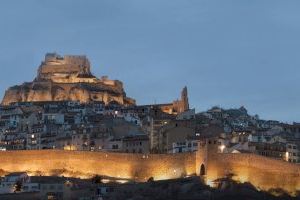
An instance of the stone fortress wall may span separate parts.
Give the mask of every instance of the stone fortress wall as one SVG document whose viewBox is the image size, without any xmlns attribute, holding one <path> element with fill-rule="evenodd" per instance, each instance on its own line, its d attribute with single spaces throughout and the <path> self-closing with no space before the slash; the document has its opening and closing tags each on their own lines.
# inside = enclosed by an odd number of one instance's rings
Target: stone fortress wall
<svg viewBox="0 0 300 200">
<path fill-rule="evenodd" d="M 55 53 L 48 53 L 45 55 L 45 59 L 41 64 L 38 70 L 38 75 L 42 78 L 43 78 L 48 74 L 62 73 L 69 74 L 76 73 L 74 74 L 82 73 L 86 74 L 91 75 L 90 67 L 90 63 L 87 57 L 85 56 L 75 56 L 67 55 L 63 57 Z"/>
<path fill-rule="evenodd" d="M 59 175 L 79 177 L 90 177 L 96 174 L 119 178 L 131 179 L 142 182 L 147 181 L 151 176 L 156 180 L 175 178 L 187 175 L 192 175 L 195 171 L 195 153 L 189 153 L 173 155 L 171 154 L 167 155 L 153 154 L 149 155 L 137 154 L 111 153 L 97 152 L 75 151 L 51 150 L 28 150 L 26 151 L 12 151 L 0 152 L 0 169 L 5 172 L 26 171 L 31 174 L 54 175 Z"/>
<path fill-rule="evenodd" d="M 219 154 L 207 147 L 201 146 L 200 151 L 193 153 L 171 154 L 149 154 L 151 155 L 96 152 L 73 151 L 53 150 L 12 151 L 0 152 L 0 169 L 5 173 L 19 171 L 26 171 L 32 174 L 53 175 L 60 175 L 78 177 L 90 177 L 96 174 L 119 178 L 131 179 L 142 182 L 148 180 L 151 176 L 156 180 L 162 180 L 194 175 L 199 175 L 201 171 L 201 165 L 204 169 L 206 182 L 210 184 L 215 180 L 223 177 L 229 174 L 234 174 L 234 179 L 243 182 L 250 182 L 256 187 L 264 190 L 268 190 L 272 188 L 280 188 L 289 192 L 293 193 L 300 189 L 300 166 L 282 161 L 268 158 L 252 154 Z"/>
<path fill-rule="evenodd" d="M 262 190 L 278 189 L 279 188 L 284 190 L 293 195 L 297 190 L 300 191 L 300 165 L 295 164 L 254 154 L 242 153 L 218 153 L 218 142 L 211 140 L 209 145 L 207 140 L 206 144 L 196 153 L 198 158 L 196 161 L 196 166 L 198 166 L 198 174 L 200 170 L 201 164 L 204 164 L 206 169 L 206 181 L 211 185 L 213 185 L 213 181 L 220 178 L 225 177 L 229 175 L 233 175 L 233 179 L 242 182 L 249 182 L 256 187 Z"/>
<path fill-rule="evenodd" d="M 208 170 L 207 179 L 211 181 L 229 174 L 233 174 L 234 175 L 233 179 L 242 182 L 249 182 L 256 187 L 264 190 L 268 190 L 272 188 L 279 188 L 284 190 L 292 194 L 299 190 L 300 190 L 300 166 L 296 164 L 293 164 L 286 162 L 265 157 L 253 154 L 216 154 L 210 158 L 207 166 Z"/>
</svg>

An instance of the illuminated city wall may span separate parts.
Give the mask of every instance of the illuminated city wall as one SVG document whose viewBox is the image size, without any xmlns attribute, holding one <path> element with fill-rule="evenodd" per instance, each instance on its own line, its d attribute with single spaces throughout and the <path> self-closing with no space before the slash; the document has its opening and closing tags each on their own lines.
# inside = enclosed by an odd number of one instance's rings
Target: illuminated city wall
<svg viewBox="0 0 300 200">
<path fill-rule="evenodd" d="M 229 174 L 235 174 L 234 179 L 244 182 L 249 182 L 258 188 L 265 190 L 273 188 L 280 188 L 292 193 L 300 189 L 300 166 L 282 161 L 268 158 L 253 154 L 222 154 L 210 153 L 202 150 L 195 153 L 167 154 L 153 154 L 149 155 L 137 154 L 108 153 L 96 152 L 52 150 L 31 150 L 29 151 L 12 151 L 0 152 L 0 169 L 3 175 L 9 172 L 26 171 L 33 175 L 60 175 L 85 178 L 90 177 L 96 174 L 101 175 L 119 178 L 133 179 L 137 181 L 146 181 L 151 177 L 157 180 L 176 178 L 188 175 L 199 174 L 201 165 L 204 164 L 206 169 L 206 178 L 209 185 L 214 180 L 221 178 Z"/>
<path fill-rule="evenodd" d="M 291 193 L 295 192 L 296 190 L 300 190 L 300 165 L 293 164 L 286 162 L 265 157 L 253 154 L 210 154 L 209 156 L 207 169 L 207 178 L 208 182 L 224 176 L 231 173 L 235 175 L 233 179 L 243 182 L 249 182 L 254 185 L 254 186 L 263 190 L 268 190 L 272 188 L 280 188 Z"/>
<path fill-rule="evenodd" d="M 195 154 L 193 153 L 180 154 L 172 155 L 173 154 L 163 155 L 157 154 L 153 155 L 133 154 L 112 153 L 92 152 L 71 151 L 53 150 L 31 150 L 29 151 L 12 151 L 0 152 L 0 168 L 3 173 L 21 171 L 26 171 L 33 175 L 33 174 L 50 175 L 60 175 L 78 177 L 90 177 L 96 174 L 114 177 L 133 179 L 140 181 L 146 181 L 151 177 L 157 180 L 182 177 L 180 176 L 190 175 L 195 172 Z"/>
</svg>

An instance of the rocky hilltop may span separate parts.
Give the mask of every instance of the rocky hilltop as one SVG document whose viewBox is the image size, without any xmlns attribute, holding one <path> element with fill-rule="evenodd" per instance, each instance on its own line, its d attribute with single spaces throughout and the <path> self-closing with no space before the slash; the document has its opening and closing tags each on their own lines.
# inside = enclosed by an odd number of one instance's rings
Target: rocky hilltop
<svg viewBox="0 0 300 200">
<path fill-rule="evenodd" d="M 135 100 L 127 97 L 123 87 L 123 82 L 116 80 L 110 80 L 105 76 L 99 79 L 92 74 L 91 71 L 90 63 L 86 56 L 61 56 L 55 53 L 47 53 L 44 60 L 39 67 L 37 77 L 32 82 L 28 82 L 11 87 L 6 91 L 2 103 L 4 105 L 8 105 L 12 103 L 19 102 L 57 101 L 68 101 L 66 100 L 79 101 L 82 103 L 87 103 L 91 101 L 102 101 L 106 104 L 113 103 L 117 103 L 123 105 L 131 105 L 135 104 Z"/>
</svg>

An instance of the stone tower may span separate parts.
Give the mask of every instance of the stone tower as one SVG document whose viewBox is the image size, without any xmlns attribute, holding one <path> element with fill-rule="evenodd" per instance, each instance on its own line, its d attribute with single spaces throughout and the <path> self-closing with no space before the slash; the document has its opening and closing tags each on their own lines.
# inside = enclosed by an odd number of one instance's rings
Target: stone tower
<svg viewBox="0 0 300 200">
<path fill-rule="evenodd" d="M 189 110 L 189 106 L 188 91 L 186 86 L 185 86 L 182 91 L 181 94 L 181 100 L 182 106 L 182 110 L 185 111 Z"/>
<path fill-rule="evenodd" d="M 209 164 L 209 160 L 214 159 L 215 155 L 218 153 L 219 147 L 219 142 L 217 137 L 214 137 L 210 138 L 202 138 L 198 143 L 198 149 L 196 153 L 196 174 L 202 176 L 206 176 L 209 172 L 208 168 Z"/>
<path fill-rule="evenodd" d="M 173 110 L 178 114 L 182 113 L 189 110 L 189 106 L 188 93 L 186 85 L 181 92 L 181 98 L 179 100 L 173 101 L 172 107 L 172 111 Z"/>
</svg>

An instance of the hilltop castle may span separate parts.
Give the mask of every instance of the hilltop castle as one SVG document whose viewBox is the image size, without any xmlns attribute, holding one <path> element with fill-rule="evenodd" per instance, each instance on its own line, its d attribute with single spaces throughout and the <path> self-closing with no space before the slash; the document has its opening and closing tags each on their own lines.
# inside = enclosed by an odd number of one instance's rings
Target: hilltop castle
<svg viewBox="0 0 300 200">
<path fill-rule="evenodd" d="M 29 82 L 9 88 L 6 92 L 2 102 L 3 105 L 7 105 L 16 102 L 27 102 L 50 101 L 79 101 L 82 103 L 86 103 L 92 101 L 102 101 L 106 104 L 113 102 L 122 105 L 135 105 L 135 100 L 126 96 L 126 94 L 123 88 L 123 82 L 116 80 L 110 80 L 105 76 L 99 79 L 94 76 L 91 72 L 90 63 L 86 56 L 65 56 L 63 57 L 55 53 L 47 53 L 44 60 L 39 67 L 37 76 L 33 82 Z"/>
<path fill-rule="evenodd" d="M 129 106 L 136 105 L 136 101 L 134 99 L 127 97 L 123 87 L 123 83 L 118 80 L 111 80 L 105 76 L 98 78 L 92 74 L 90 62 L 86 56 L 79 56 L 69 55 L 61 56 L 55 53 L 47 53 L 43 62 L 39 65 L 37 76 L 32 82 L 26 82 L 21 85 L 10 87 L 5 93 L 2 103 L 2 105 L 7 105 L 18 102 L 39 102 L 62 101 L 78 101 L 81 103 L 87 103 L 95 101 L 99 102 L 103 102 L 107 105 L 112 103 L 121 105 L 122 106 Z M 187 87 L 184 87 L 181 93 L 181 98 L 170 103 L 163 104 L 147 105 L 141 107 L 158 107 L 162 112 L 175 115 L 189 110 L 189 104 Z"/>
</svg>

